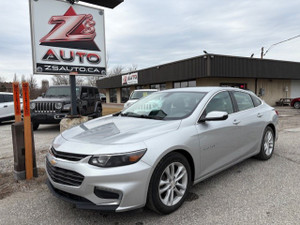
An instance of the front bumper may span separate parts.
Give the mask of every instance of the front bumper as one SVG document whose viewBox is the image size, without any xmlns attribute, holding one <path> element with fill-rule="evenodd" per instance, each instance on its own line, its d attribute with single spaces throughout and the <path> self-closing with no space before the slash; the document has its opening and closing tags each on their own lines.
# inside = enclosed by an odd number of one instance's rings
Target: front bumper
<svg viewBox="0 0 300 225">
<path fill-rule="evenodd" d="M 148 186 L 151 173 L 151 167 L 142 161 L 126 166 L 110 168 L 101 168 L 88 164 L 89 156 L 79 161 L 70 161 L 55 157 L 48 153 L 46 157 L 46 160 L 51 163 L 54 168 L 62 169 L 76 172 L 84 177 L 82 183 L 78 186 L 67 185 L 60 181 L 54 181 L 51 177 L 47 167 L 46 168 L 47 174 L 49 181 L 49 188 L 54 195 L 76 205 L 76 207 L 84 209 L 95 209 L 103 211 L 114 211 L 118 212 L 130 210 L 142 207 L 145 205 L 147 197 Z M 96 190 L 102 190 L 107 193 L 115 193 L 116 198 L 102 196 L 100 197 Z"/>
<path fill-rule="evenodd" d="M 41 124 L 54 124 L 58 123 L 69 114 L 67 113 L 31 113 L 31 117 L 32 121 Z"/>
</svg>

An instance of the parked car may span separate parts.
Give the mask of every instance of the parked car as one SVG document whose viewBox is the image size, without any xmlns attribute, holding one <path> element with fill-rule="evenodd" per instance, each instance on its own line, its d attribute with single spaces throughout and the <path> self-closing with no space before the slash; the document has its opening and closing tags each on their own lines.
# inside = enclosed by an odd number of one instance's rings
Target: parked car
<svg viewBox="0 0 300 225">
<path fill-rule="evenodd" d="M 291 104 L 291 106 L 295 108 L 295 109 L 299 109 L 300 107 L 300 97 L 292 99 Z"/>
<path fill-rule="evenodd" d="M 31 117 L 34 130 L 37 130 L 40 124 L 52 124 L 59 123 L 63 117 L 64 118 L 70 114 L 71 108 L 70 90 L 70 86 L 51 86 L 43 96 L 31 101 L 30 105 L 31 111 Z M 87 116 L 91 116 L 95 118 L 102 116 L 102 106 L 99 93 L 97 87 L 85 86 L 76 86 L 77 106 L 77 111 L 80 115 Z"/>
<path fill-rule="evenodd" d="M 149 95 L 153 93 L 159 91 L 156 89 L 137 89 L 139 90 L 134 90 L 131 94 L 128 101 L 124 104 L 124 109 L 128 108 L 130 106 L 136 102 L 140 99 Z"/>
<path fill-rule="evenodd" d="M 102 102 L 106 103 L 106 95 L 102 93 L 100 93 L 100 97 L 101 101 Z"/>
<path fill-rule="evenodd" d="M 0 92 L 0 124 L 3 120 L 4 121 L 14 120 L 14 104 L 13 95 L 12 93 L 4 92 Z"/>
<path fill-rule="evenodd" d="M 119 113 L 90 121 L 68 130 L 56 137 L 50 150 L 46 157 L 46 167 L 49 188 L 57 196 L 74 204 L 78 207 L 120 212 L 135 209 L 147 205 L 150 209 L 163 214 L 171 213 L 182 205 L 187 196 L 191 186 L 233 165 L 253 156 L 262 160 L 267 160 L 271 158 L 277 138 L 277 131 L 278 117 L 276 111 L 251 92 L 235 88 L 217 87 L 197 87 L 191 88 L 173 89 L 154 93 L 140 100 L 130 107 Z"/>
</svg>

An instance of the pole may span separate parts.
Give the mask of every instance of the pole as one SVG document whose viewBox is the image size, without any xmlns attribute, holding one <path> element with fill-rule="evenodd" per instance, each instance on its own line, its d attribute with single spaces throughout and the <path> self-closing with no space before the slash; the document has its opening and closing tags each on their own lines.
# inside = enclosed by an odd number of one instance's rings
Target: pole
<svg viewBox="0 0 300 225">
<path fill-rule="evenodd" d="M 33 178 L 33 160 L 32 141 L 32 130 L 30 112 L 30 100 L 29 95 L 30 97 L 29 90 L 29 86 L 28 82 L 22 82 L 23 102 L 24 122 L 24 132 L 25 152 L 25 161 L 26 179 L 28 180 Z"/>
<path fill-rule="evenodd" d="M 262 47 L 261 50 L 261 59 L 263 59 L 264 53 L 264 47 Z"/>
<path fill-rule="evenodd" d="M 13 82 L 13 88 L 14 104 L 15 120 L 15 122 L 21 122 L 21 115 L 20 100 L 20 96 L 19 83 L 17 82 Z"/>
<path fill-rule="evenodd" d="M 76 116 L 78 112 L 77 113 L 77 108 L 76 99 L 77 101 L 76 92 L 76 79 L 75 75 L 70 75 L 69 78 L 71 93 L 70 92 L 71 96 L 71 116 Z"/>
</svg>

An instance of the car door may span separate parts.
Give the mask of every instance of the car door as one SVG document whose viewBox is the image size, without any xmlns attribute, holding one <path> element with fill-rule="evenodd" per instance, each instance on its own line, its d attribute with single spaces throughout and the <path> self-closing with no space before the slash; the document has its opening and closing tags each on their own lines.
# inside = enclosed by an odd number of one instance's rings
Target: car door
<svg viewBox="0 0 300 225">
<path fill-rule="evenodd" d="M 259 149 L 262 135 L 265 126 L 264 119 L 264 112 L 260 110 L 260 107 L 255 107 L 253 100 L 249 94 L 244 92 L 237 91 L 233 91 L 232 94 L 238 110 L 235 114 L 235 122 L 237 126 L 238 130 L 238 134 L 237 138 L 239 145 L 236 151 L 236 155 L 240 157 L 244 157 L 250 155 L 254 153 Z"/>
<path fill-rule="evenodd" d="M 0 101 L 0 117 L 2 118 L 9 117 L 13 117 L 14 115 L 14 110 L 13 95 L 7 94 L 1 94 Z"/>
<path fill-rule="evenodd" d="M 231 95 L 226 90 L 215 95 L 208 103 L 201 118 L 205 117 L 207 113 L 214 111 L 221 111 L 229 113 L 227 120 L 218 121 L 214 121 L 198 122 L 197 128 L 200 146 L 201 165 L 201 169 L 200 176 L 202 177 L 208 175 L 221 168 L 229 164 L 234 161 L 237 157 L 235 151 L 239 146 L 237 138 L 239 130 L 235 123 L 235 110 Z"/>
</svg>

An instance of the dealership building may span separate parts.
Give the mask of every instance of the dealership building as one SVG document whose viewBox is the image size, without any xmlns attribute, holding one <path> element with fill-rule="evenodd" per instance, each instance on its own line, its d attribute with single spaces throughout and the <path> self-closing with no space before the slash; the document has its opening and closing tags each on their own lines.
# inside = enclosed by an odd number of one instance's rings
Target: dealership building
<svg viewBox="0 0 300 225">
<path fill-rule="evenodd" d="M 206 54 L 200 56 L 143 69 L 128 73 L 101 79 L 96 82 L 99 89 L 106 93 L 106 98 L 108 103 L 123 103 L 127 101 L 131 92 L 137 89 L 156 89 L 163 90 L 175 88 L 202 86 L 231 86 L 250 90 L 255 93 L 269 104 L 274 105 L 282 98 L 292 98 L 300 96 L 300 63 L 294 62 L 264 59 L 231 56 L 212 54 Z"/>
</svg>

